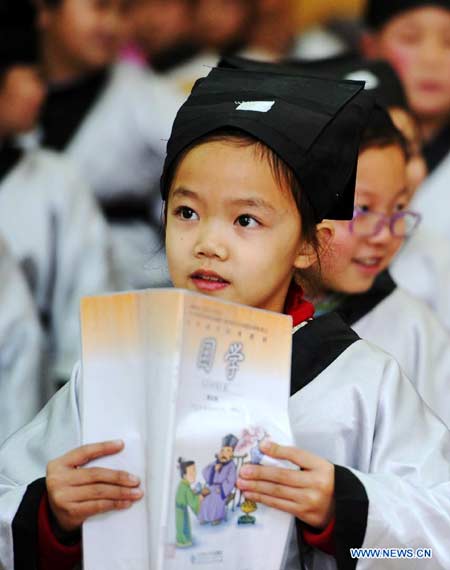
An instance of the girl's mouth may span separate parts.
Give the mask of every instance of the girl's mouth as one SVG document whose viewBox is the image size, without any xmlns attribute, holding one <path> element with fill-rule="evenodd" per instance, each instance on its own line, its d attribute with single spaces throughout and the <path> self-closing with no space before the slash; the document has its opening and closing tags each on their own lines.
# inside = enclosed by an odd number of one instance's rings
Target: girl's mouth
<svg viewBox="0 0 450 570">
<path fill-rule="evenodd" d="M 353 263 L 355 263 L 360 271 L 367 275 L 375 275 L 380 272 L 382 268 L 381 264 L 383 257 L 362 257 L 353 259 Z"/>
<path fill-rule="evenodd" d="M 220 275 L 214 272 L 206 270 L 200 270 L 191 274 L 190 278 L 194 284 L 197 289 L 203 292 L 210 292 L 222 290 L 229 286 L 230 282 L 221 277 Z"/>
</svg>

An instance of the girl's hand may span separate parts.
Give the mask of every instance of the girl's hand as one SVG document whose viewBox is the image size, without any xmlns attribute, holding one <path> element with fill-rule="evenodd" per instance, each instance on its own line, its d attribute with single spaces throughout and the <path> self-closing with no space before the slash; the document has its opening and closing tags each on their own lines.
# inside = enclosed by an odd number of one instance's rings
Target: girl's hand
<svg viewBox="0 0 450 570">
<path fill-rule="evenodd" d="M 283 446 L 270 442 L 262 442 L 260 447 L 264 454 L 270 457 L 289 461 L 302 470 L 256 465 L 246 465 L 241 468 L 237 485 L 244 493 L 246 498 L 286 512 L 295 516 L 305 523 L 318 529 L 325 529 L 334 516 L 334 465 L 327 461 L 311 453 L 292 447 Z"/>
<path fill-rule="evenodd" d="M 48 496 L 50 507 L 61 529 L 67 532 L 72 532 L 79 529 L 84 521 L 95 514 L 128 508 L 143 496 L 142 490 L 138 488 L 140 483 L 139 479 L 128 473 L 99 467 L 79 468 L 97 458 L 115 454 L 121 451 L 125 444 L 121 441 L 112 441 L 82 446 L 48 463 L 46 481 Z"/>
</svg>

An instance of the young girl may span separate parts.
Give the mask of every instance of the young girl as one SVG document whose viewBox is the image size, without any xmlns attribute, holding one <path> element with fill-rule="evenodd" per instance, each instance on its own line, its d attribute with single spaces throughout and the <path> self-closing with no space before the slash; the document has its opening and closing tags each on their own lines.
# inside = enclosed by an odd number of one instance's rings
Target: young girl
<svg viewBox="0 0 450 570">
<path fill-rule="evenodd" d="M 76 165 L 91 187 L 106 217 L 113 229 L 114 253 L 121 275 L 123 287 L 143 287 L 165 283 L 164 260 L 160 254 L 160 232 L 159 215 L 161 206 L 157 190 L 160 172 L 164 158 L 164 146 L 177 110 L 184 98 L 178 97 L 159 79 L 148 71 L 126 63 L 115 63 L 126 35 L 129 0 L 39 0 L 37 14 L 40 48 L 40 64 L 48 89 L 48 96 L 40 117 L 41 142 L 45 146 L 65 153 Z M 152 263 L 147 263 L 153 248 L 156 252 Z"/>
<path fill-rule="evenodd" d="M 412 234 L 420 220 L 419 216 L 407 209 L 412 194 L 407 187 L 405 146 L 399 133 L 387 116 L 375 112 L 362 138 L 357 176 L 355 213 L 352 222 L 333 222 L 334 234 L 329 250 L 321 256 L 320 268 L 316 268 L 321 280 L 321 289 L 316 296 L 316 314 L 335 310 L 363 338 L 375 343 L 394 355 L 416 387 L 425 402 L 450 426 L 450 411 L 445 396 L 450 388 L 450 335 L 427 306 L 396 285 L 387 272 L 390 263 L 399 250 L 405 237 Z"/>
<path fill-rule="evenodd" d="M 262 450 L 270 456 L 291 461 L 292 470 L 250 465 L 241 470 L 237 485 L 250 499 L 295 515 L 301 535 L 312 546 L 307 554 L 298 552 L 296 536 L 292 540 L 285 568 L 299 568 L 299 555 L 310 568 L 354 568 L 357 561 L 350 553 L 350 547 L 432 547 L 434 560 L 424 562 L 422 568 L 447 568 L 449 563 L 447 543 L 450 526 L 450 434 L 444 425 L 428 410 L 393 358 L 362 340 L 334 314 L 311 320 L 313 309 L 293 281 L 294 274 L 313 265 L 318 249 L 331 238 L 334 227 L 323 218 L 350 219 L 352 214 L 359 139 L 373 105 L 362 84 L 275 74 L 217 69 L 197 85 L 175 120 L 162 179 L 162 191 L 166 204 L 166 247 L 173 285 L 257 307 L 291 314 L 294 322 L 290 414 L 297 447 L 282 447 L 270 442 Z M 78 392 L 80 369 L 33 423 L 6 442 L 0 453 L 0 518 L 3 531 L 0 561 L 6 570 L 27 570 L 39 563 L 44 570 L 56 559 L 60 570 L 71 567 L 80 555 L 79 529 L 86 518 L 98 513 L 127 508 L 142 496 L 137 479 L 122 471 L 84 467 L 93 458 L 120 452 L 123 442 L 106 442 L 80 447 Z"/>
</svg>

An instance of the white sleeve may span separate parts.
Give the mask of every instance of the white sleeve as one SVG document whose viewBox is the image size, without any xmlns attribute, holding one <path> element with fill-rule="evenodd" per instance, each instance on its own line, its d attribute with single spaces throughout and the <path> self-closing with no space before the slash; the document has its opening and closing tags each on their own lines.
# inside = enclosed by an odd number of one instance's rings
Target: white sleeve
<svg viewBox="0 0 450 570">
<path fill-rule="evenodd" d="M 446 427 L 419 398 L 411 383 L 404 376 L 396 362 L 392 360 L 386 367 L 384 377 L 380 387 L 375 431 L 369 469 L 367 473 L 356 469 L 338 468 L 336 484 L 336 532 L 342 536 L 347 535 L 340 547 L 340 554 L 350 565 L 352 561 L 347 546 L 352 543 L 350 536 L 359 528 L 364 537 L 361 547 L 391 549 L 402 548 L 415 550 L 421 548 L 431 549 L 433 558 L 416 561 L 420 570 L 448 570 L 450 566 L 450 433 Z M 382 570 L 415 568 L 410 558 L 396 559 L 360 559 L 357 570 L 384 568 Z M 364 494 L 367 501 L 364 518 Z"/>
<path fill-rule="evenodd" d="M 79 320 L 79 305 L 81 297 L 109 292 L 117 289 L 117 272 L 113 260 L 109 229 L 88 188 L 71 164 L 65 163 L 64 183 L 66 191 L 60 205 L 61 217 L 57 232 L 57 241 L 58 245 L 56 278 L 52 301 L 52 336 L 56 358 L 55 367 L 52 376 L 63 380 L 67 379 L 74 364 L 79 358 L 80 335 Z"/>
<path fill-rule="evenodd" d="M 37 535 L 38 508 L 45 489 L 45 477 L 47 462 L 79 446 L 81 441 L 78 402 L 78 378 L 79 370 L 77 366 L 72 378 L 50 401 L 32 422 L 17 432 L 6 441 L 0 449 L 0 569 L 5 570 L 28 570 L 37 566 L 36 555 L 36 545 L 33 541 Z M 24 553 L 31 562 L 28 567 L 14 563 L 14 551 Z"/>
<path fill-rule="evenodd" d="M 45 402 L 45 387 L 43 383 L 42 357 L 43 341 L 39 321 L 27 286 L 15 262 L 1 240 L 0 245 L 0 305 L 1 309 L 0 330 L 0 443 L 16 430 L 31 420 Z"/>
</svg>

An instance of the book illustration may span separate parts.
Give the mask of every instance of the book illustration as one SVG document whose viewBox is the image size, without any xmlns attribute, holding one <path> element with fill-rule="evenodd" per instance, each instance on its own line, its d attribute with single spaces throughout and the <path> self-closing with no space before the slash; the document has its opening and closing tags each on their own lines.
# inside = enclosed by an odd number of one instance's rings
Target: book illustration
<svg viewBox="0 0 450 570">
<path fill-rule="evenodd" d="M 193 460 L 185 461 L 179 457 L 178 464 L 181 479 L 177 487 L 175 500 L 176 518 L 176 547 L 181 548 L 187 548 L 194 545 L 189 510 L 194 515 L 201 526 L 210 525 L 215 528 L 228 520 L 230 510 L 233 514 L 239 508 L 244 514 L 238 517 L 236 524 L 241 525 L 256 524 L 256 517 L 252 515 L 258 508 L 255 502 L 245 498 L 240 490 L 236 486 L 239 470 L 245 463 L 260 464 L 264 456 L 259 447 L 260 443 L 269 436 L 263 428 L 257 427 L 243 428 L 240 439 L 231 433 L 223 437 L 220 450 L 215 454 L 215 460 L 206 465 L 202 470 L 203 484 L 197 480 L 197 473 L 196 464 Z"/>
<path fill-rule="evenodd" d="M 176 535 L 177 547 L 184 548 L 192 546 L 192 535 L 189 511 L 189 507 L 194 514 L 198 515 L 200 508 L 201 501 L 203 497 L 199 493 L 198 486 L 194 490 L 191 486 L 195 484 L 197 474 L 196 471 L 196 464 L 192 461 L 186 461 L 181 458 L 178 459 L 181 480 L 178 486 L 175 500 L 176 508 Z"/>
</svg>

